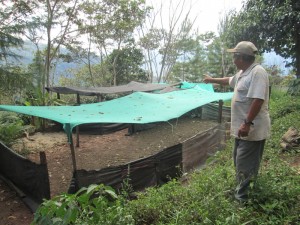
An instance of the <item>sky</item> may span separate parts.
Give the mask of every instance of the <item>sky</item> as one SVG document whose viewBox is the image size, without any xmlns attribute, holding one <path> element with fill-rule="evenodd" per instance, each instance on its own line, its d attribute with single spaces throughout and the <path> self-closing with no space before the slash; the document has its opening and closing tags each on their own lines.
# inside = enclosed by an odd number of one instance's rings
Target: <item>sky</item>
<svg viewBox="0 0 300 225">
<path fill-rule="evenodd" d="M 197 29 L 200 34 L 211 31 L 218 33 L 218 26 L 220 22 L 220 19 L 224 17 L 229 11 L 234 10 L 238 12 L 242 7 L 244 0 L 146 0 L 146 4 L 153 5 L 154 9 L 153 11 L 158 11 L 163 3 L 162 17 L 163 17 L 162 21 L 167 27 L 169 19 L 169 14 L 179 13 L 182 8 L 185 16 L 189 9 L 191 9 L 190 14 L 190 20 L 196 18 L 194 26 L 195 31 Z M 264 53 L 264 64 L 269 65 L 278 65 L 283 71 L 284 75 L 289 74 L 290 68 L 285 68 L 285 60 L 281 57 L 277 55 L 273 52 L 269 53 Z M 159 18 L 156 22 L 158 28 L 162 23 Z M 177 4 L 180 6 L 176 9 Z"/>
<path fill-rule="evenodd" d="M 198 29 L 199 33 L 204 33 L 210 31 L 217 32 L 220 20 L 228 11 L 233 10 L 239 11 L 241 9 L 243 0 L 146 0 L 146 4 L 153 5 L 154 11 L 159 10 L 163 3 L 163 20 L 167 25 L 168 19 L 169 14 L 175 14 L 173 13 L 179 14 L 180 10 L 183 9 L 183 16 L 187 13 L 189 9 L 191 9 L 189 18 L 192 20 L 196 17 L 194 29 Z M 176 9 L 177 4 L 180 6 Z M 161 22 L 159 20 L 157 23 Z"/>
</svg>

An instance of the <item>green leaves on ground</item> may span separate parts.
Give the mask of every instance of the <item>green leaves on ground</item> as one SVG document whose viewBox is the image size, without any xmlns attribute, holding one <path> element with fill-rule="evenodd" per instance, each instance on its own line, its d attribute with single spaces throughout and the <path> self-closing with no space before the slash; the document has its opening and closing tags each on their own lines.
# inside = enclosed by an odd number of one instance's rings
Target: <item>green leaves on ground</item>
<svg viewBox="0 0 300 225">
<path fill-rule="evenodd" d="M 35 214 L 33 224 L 53 225 L 54 224 L 85 224 L 89 225 L 94 224 L 109 224 L 113 225 L 134 224 L 131 216 L 125 214 L 125 201 L 122 197 L 117 195 L 112 188 L 102 185 L 92 185 L 87 188 L 83 188 L 73 195 L 69 194 L 64 194 L 55 197 L 51 200 L 44 202 Z"/>
</svg>

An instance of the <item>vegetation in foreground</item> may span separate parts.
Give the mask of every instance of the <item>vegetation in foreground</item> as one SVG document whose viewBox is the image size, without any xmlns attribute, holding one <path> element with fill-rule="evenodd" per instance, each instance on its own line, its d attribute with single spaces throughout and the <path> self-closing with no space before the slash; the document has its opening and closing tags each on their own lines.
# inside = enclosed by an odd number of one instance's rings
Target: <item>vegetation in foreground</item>
<svg viewBox="0 0 300 225">
<path fill-rule="evenodd" d="M 188 182 L 182 182 L 178 180 L 173 180 L 161 187 L 148 188 L 145 192 L 139 193 L 136 200 L 128 200 L 130 185 L 125 185 L 123 193 L 118 196 L 112 188 L 102 185 L 93 185 L 80 191 L 74 195 L 64 194 L 57 196 L 51 200 L 45 201 L 36 213 L 32 224 L 134 224 L 231 224 L 298 224 L 300 220 L 300 183 L 299 168 L 293 167 L 289 164 L 295 157 L 299 157 L 299 148 L 289 152 L 281 152 L 279 145 L 280 139 L 290 126 L 300 129 L 300 121 L 299 114 L 300 102 L 299 98 L 294 97 L 273 91 L 270 105 L 272 121 L 272 136 L 267 144 L 260 174 L 256 184 L 252 186 L 251 199 L 246 206 L 236 203 L 232 195 L 235 185 L 235 174 L 231 158 L 232 141 L 228 141 L 226 149 L 208 160 L 205 168 L 188 175 Z"/>
</svg>

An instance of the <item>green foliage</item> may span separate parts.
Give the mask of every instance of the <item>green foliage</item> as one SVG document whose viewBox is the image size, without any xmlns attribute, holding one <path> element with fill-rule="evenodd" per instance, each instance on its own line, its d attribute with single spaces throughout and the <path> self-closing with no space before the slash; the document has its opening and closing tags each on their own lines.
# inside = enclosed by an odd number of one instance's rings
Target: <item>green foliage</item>
<svg viewBox="0 0 300 225">
<path fill-rule="evenodd" d="M 226 156 L 220 154 L 213 159 L 221 163 L 215 163 L 213 167 L 209 166 L 198 173 L 192 174 L 188 179 L 187 185 L 175 180 L 159 188 L 150 188 L 144 193 L 138 196 L 138 200 L 132 201 L 128 203 L 130 209 L 137 224 L 202 224 L 209 223 L 214 224 L 214 221 L 224 221 L 228 220 L 228 223 L 221 223 L 224 224 L 233 224 L 233 219 L 231 218 L 231 212 L 234 211 L 234 205 L 232 205 L 228 198 L 228 193 L 233 185 L 234 178 L 231 165 L 227 163 L 223 163 Z"/>
<path fill-rule="evenodd" d="M 226 42 L 225 44 L 221 37 L 216 37 L 208 47 L 207 57 L 208 63 L 208 68 L 207 72 L 208 72 L 214 77 L 222 77 L 234 74 L 236 73 L 236 68 L 234 64 L 232 62 L 232 55 L 225 52 L 226 46 Z"/>
<path fill-rule="evenodd" d="M 18 66 L 7 65 L 3 66 L 0 65 L 0 96 L 5 96 L 11 101 L 12 101 L 12 97 L 17 94 L 21 94 L 27 89 L 32 87 L 32 82 L 31 75 L 23 71 L 25 70 Z"/>
<path fill-rule="evenodd" d="M 24 105 L 29 106 L 38 106 L 57 105 L 65 105 L 65 102 L 59 99 L 55 98 L 47 92 L 44 95 L 41 90 L 42 89 L 36 88 L 31 92 L 29 92 L 28 91 L 26 100 L 23 103 Z"/>
<path fill-rule="evenodd" d="M 0 61 L 7 59 L 8 57 L 12 57 L 16 58 L 19 56 L 11 50 L 11 47 L 18 47 L 22 46 L 23 42 L 20 35 L 24 29 L 24 17 L 30 10 L 29 5 L 23 1 L 17 0 L 11 4 L 11 1 L 3 0 L 0 6 L 0 17 L 1 21 L 0 28 Z M 1 68 L 3 65 L 1 62 Z"/>
<path fill-rule="evenodd" d="M 294 97 L 287 95 L 283 92 L 279 90 L 272 90 L 270 104 L 270 112 L 272 120 L 272 121 L 276 121 L 278 119 L 283 118 L 289 114 L 290 113 L 295 113 L 299 112 L 300 108 L 300 100 L 296 97 Z"/>
<path fill-rule="evenodd" d="M 219 47 L 216 40 L 217 39 L 213 33 L 209 32 L 202 35 L 190 35 L 177 42 L 175 46 L 178 56 L 178 60 L 173 66 L 169 76 L 167 81 L 175 81 L 177 82 L 182 81 L 197 82 L 201 82 L 203 78 L 203 74 L 212 73 L 219 77 L 222 73 L 222 65 L 221 61 L 222 55 Z M 213 42 L 207 46 L 207 43 L 211 41 Z"/>
<path fill-rule="evenodd" d="M 289 76 L 285 76 L 280 84 L 281 86 L 288 87 L 289 85 L 292 81 L 293 79 L 294 81 L 295 77 L 294 75 L 287 75 Z"/>
<path fill-rule="evenodd" d="M 278 54 L 285 58 L 292 58 L 291 64 L 296 70 L 296 74 L 300 75 L 300 61 L 299 63 L 300 55 L 300 26 L 297 24 L 300 19 L 300 6 L 298 1 L 292 0 L 247 0 L 243 6 L 242 10 L 238 13 L 234 14 L 229 22 L 230 26 L 227 32 L 227 38 L 230 42 L 235 44 L 240 41 L 247 40 L 252 41 L 258 48 L 262 52 L 266 51 L 268 52 L 273 50 Z"/>
<path fill-rule="evenodd" d="M 28 65 L 28 70 L 31 75 L 32 73 L 32 84 L 37 88 L 42 89 L 43 85 L 45 82 L 45 70 L 44 66 L 43 57 L 44 57 L 42 51 L 38 50 L 35 54 L 32 63 Z"/>
<path fill-rule="evenodd" d="M 22 104 L 26 106 L 40 106 L 55 105 L 59 106 L 60 105 L 66 105 L 65 101 L 55 98 L 53 98 L 47 91 L 44 95 L 42 92 L 40 88 L 36 88 L 31 92 L 30 90 L 27 94 L 27 98 L 23 101 L 25 102 L 19 102 L 19 104 Z M 33 116 L 32 120 L 33 119 L 32 123 L 37 129 L 41 129 L 43 130 L 48 124 L 48 120 L 38 117 L 34 118 Z"/>
<path fill-rule="evenodd" d="M 28 84 L 30 84 L 30 75 L 24 72 L 22 68 L 18 64 L 18 60 L 23 56 L 18 55 L 16 50 L 22 47 L 23 43 L 21 36 L 24 33 L 26 16 L 31 12 L 31 7 L 35 4 L 32 2 L 26 2 L 21 0 L 17 0 L 12 2 L 7 0 L 2 0 L 0 7 L 0 21 L 1 19 L 0 28 L 0 91 L 0 97 L 5 96 L 11 96 L 17 92 L 18 93 L 23 89 L 27 87 Z M 13 64 L 8 63 L 9 61 L 13 61 L 17 62 Z"/>
<path fill-rule="evenodd" d="M 293 96 L 300 96 L 300 79 L 294 79 L 296 80 L 292 80 L 289 84 L 288 88 L 287 93 Z"/>
<path fill-rule="evenodd" d="M 0 112 L 0 141 L 1 141 L 6 145 L 9 147 L 13 144 L 16 138 L 20 137 L 21 133 L 22 135 L 23 127 L 23 121 L 16 115 L 18 114 L 7 112 Z"/>
<path fill-rule="evenodd" d="M 51 200 L 45 201 L 41 205 L 36 212 L 34 216 L 33 224 L 53 225 L 54 224 L 87 224 L 85 225 L 101 224 L 114 225 L 133 224 L 132 216 L 125 214 L 124 205 L 125 201 L 122 197 L 117 195 L 112 188 L 102 185 L 92 185 L 87 188 L 83 188 L 73 195 L 65 194 L 55 197 Z"/>
<path fill-rule="evenodd" d="M 81 68 L 69 69 L 67 74 L 62 74 L 59 79 L 59 84 L 60 86 L 73 87 L 92 87 L 109 86 L 112 79 L 112 76 L 106 67 L 107 66 L 104 63 L 98 64 L 87 66 L 82 66 Z"/>
<path fill-rule="evenodd" d="M 271 86 L 278 85 L 283 81 L 284 77 L 282 76 L 282 72 L 280 68 L 278 67 L 280 66 L 273 65 L 271 66 L 264 66 L 264 67 L 269 75 L 271 76 L 269 76 L 270 84 Z"/>
<path fill-rule="evenodd" d="M 113 52 L 107 50 L 112 49 L 111 46 L 114 46 L 114 50 L 118 53 L 129 43 L 133 42 L 132 34 L 137 27 L 141 25 L 148 11 L 143 0 L 118 0 L 120 1 L 105 0 L 97 3 L 86 1 L 81 3 L 79 7 L 82 13 L 86 15 L 86 19 L 78 21 L 79 30 L 91 37 L 89 40 L 89 44 L 94 44 L 100 53 L 100 64 Z M 119 60 L 117 57 L 113 59 L 113 63 L 109 64 L 113 68 L 111 72 L 113 85 L 117 85 L 116 82 L 117 76 L 116 70 L 121 68 L 115 68 L 116 65 L 114 60 Z M 94 87 L 93 79 L 98 74 L 93 74 L 91 70 L 88 71 Z M 114 55 L 118 56 L 118 54 Z"/>
<path fill-rule="evenodd" d="M 204 44 L 215 37 L 213 33 L 207 33 L 204 35 L 194 35 L 182 36 L 182 39 L 177 40 L 177 42 L 173 45 L 175 46 L 173 55 L 167 56 L 171 58 L 178 61 L 176 62 L 169 61 L 168 64 L 173 65 L 169 76 L 165 76 L 167 77 L 163 78 L 169 82 L 172 81 L 177 82 L 182 81 L 197 82 L 201 82 L 203 74 L 207 72 L 208 67 L 206 57 L 205 58 L 206 50 Z"/>
<path fill-rule="evenodd" d="M 113 51 L 108 57 L 105 62 L 107 65 L 107 67 L 111 74 L 115 74 L 116 76 L 116 83 L 117 85 L 126 84 L 132 81 L 147 82 L 147 77 L 145 72 L 141 67 L 141 66 L 143 62 L 143 55 L 140 49 L 138 49 L 134 47 L 127 47 L 120 50 L 113 50 Z M 111 83 L 112 84 L 114 84 L 113 79 Z"/>
<path fill-rule="evenodd" d="M 69 72 L 75 75 L 71 77 L 61 77 L 59 81 L 61 85 L 66 86 L 89 87 L 110 86 L 114 85 L 114 74 L 116 74 L 116 82 L 118 85 L 130 83 L 128 82 L 132 81 L 147 82 L 148 80 L 146 73 L 144 69 L 142 69 L 143 60 L 143 56 L 141 50 L 135 47 L 126 47 L 120 50 L 114 50 L 105 58 L 102 63 L 88 66 L 83 66 L 82 68 L 70 71 Z"/>
</svg>

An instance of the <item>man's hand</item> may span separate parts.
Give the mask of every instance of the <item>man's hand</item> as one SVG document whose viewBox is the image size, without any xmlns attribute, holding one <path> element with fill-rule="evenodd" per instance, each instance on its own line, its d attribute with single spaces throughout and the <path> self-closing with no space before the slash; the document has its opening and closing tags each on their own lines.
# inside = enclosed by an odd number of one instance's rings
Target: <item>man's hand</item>
<svg viewBox="0 0 300 225">
<path fill-rule="evenodd" d="M 203 77 L 203 82 L 207 84 L 207 83 L 211 83 L 213 78 L 211 76 L 204 74 Z"/>
<path fill-rule="evenodd" d="M 252 125 L 248 124 L 242 123 L 238 131 L 238 137 L 247 137 L 249 133 L 250 129 L 250 126 Z"/>
</svg>

